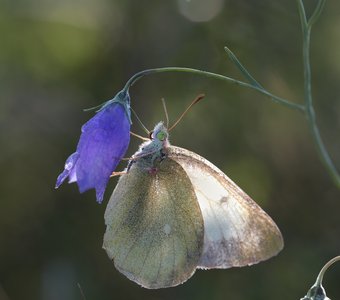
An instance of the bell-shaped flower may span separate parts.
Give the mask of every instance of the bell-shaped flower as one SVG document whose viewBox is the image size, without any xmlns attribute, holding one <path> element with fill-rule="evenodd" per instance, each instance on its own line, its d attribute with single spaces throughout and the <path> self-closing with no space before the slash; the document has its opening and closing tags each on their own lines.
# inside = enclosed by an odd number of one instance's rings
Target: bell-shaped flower
<svg viewBox="0 0 340 300">
<path fill-rule="evenodd" d="M 81 193 L 92 188 L 96 189 L 96 196 L 98 203 L 102 202 L 105 190 L 110 176 L 115 169 L 127 150 L 130 139 L 130 127 L 131 123 L 130 112 L 130 98 L 127 90 L 122 90 L 111 100 L 104 104 L 94 117 L 82 126 L 81 133 L 76 152 L 69 156 L 65 164 L 64 171 L 57 177 L 56 188 L 58 188 L 68 176 L 69 183 L 73 182 L 77 182 L 79 189 Z"/>
</svg>

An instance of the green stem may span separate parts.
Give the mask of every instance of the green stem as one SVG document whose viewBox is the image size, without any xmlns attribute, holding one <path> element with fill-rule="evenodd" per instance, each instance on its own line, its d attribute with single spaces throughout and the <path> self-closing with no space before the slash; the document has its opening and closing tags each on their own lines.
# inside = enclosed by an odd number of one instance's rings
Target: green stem
<svg viewBox="0 0 340 300">
<path fill-rule="evenodd" d="M 326 1 L 327 0 L 319 0 L 315 9 L 313 13 L 308 22 L 308 26 L 311 27 L 317 20 L 321 14 Z"/>
<path fill-rule="evenodd" d="M 260 86 L 255 86 L 257 85 L 247 83 L 239 80 L 218 74 L 201 70 L 189 68 L 181 67 L 164 67 L 162 68 L 158 68 L 145 70 L 137 73 L 130 78 L 125 85 L 124 89 L 128 89 L 137 81 L 141 78 L 147 75 L 158 73 L 169 72 L 181 72 L 190 73 L 207 77 L 221 80 L 241 86 L 255 90 L 269 97 L 273 101 L 291 109 L 298 110 L 296 111 L 304 112 L 305 110 L 304 106 L 299 104 L 294 103 L 282 98 L 276 96 L 267 91 Z"/>
<path fill-rule="evenodd" d="M 322 284 L 323 277 L 327 269 L 333 264 L 338 261 L 340 261 L 340 256 L 337 256 L 333 258 L 325 264 L 319 273 L 319 274 L 316 281 L 315 285 L 319 286 L 323 285 Z"/>
<path fill-rule="evenodd" d="M 309 22 L 306 17 L 305 11 L 302 0 L 298 0 L 299 10 L 303 35 L 303 60 L 304 74 L 305 108 L 306 108 L 305 112 L 311 134 L 319 154 L 321 160 L 331 177 L 337 187 L 340 188 L 340 176 L 330 157 L 330 156 L 323 142 L 316 122 L 316 118 L 312 100 L 311 77 L 310 54 L 310 45 L 311 25 L 316 21 L 316 17 L 318 17 L 324 4 L 324 0 L 320 0 L 318 5 L 316 9 L 317 13 L 314 12 Z"/>
</svg>

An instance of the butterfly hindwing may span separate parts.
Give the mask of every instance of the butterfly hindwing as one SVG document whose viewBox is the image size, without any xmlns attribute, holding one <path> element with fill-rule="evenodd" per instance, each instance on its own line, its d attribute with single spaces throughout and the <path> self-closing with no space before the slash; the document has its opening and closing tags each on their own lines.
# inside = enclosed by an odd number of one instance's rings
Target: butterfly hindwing
<svg viewBox="0 0 340 300">
<path fill-rule="evenodd" d="M 108 204 L 105 214 L 105 221 L 107 228 L 104 237 L 103 247 L 114 262 L 117 269 L 132 280 L 147 288 L 163 288 L 177 285 L 184 282 L 193 275 L 198 264 L 202 253 L 204 233 L 203 220 L 199 205 L 192 184 L 186 173 L 180 165 L 170 158 L 166 158 L 159 166 L 157 172 L 150 172 L 137 163 L 133 165 L 126 175 L 121 176 Z"/>
<path fill-rule="evenodd" d="M 168 148 L 168 155 L 182 166 L 192 182 L 202 213 L 205 227 L 203 253 L 199 263 L 199 268 L 227 268 L 237 266 L 251 265 L 267 259 L 277 254 L 283 247 L 283 238 L 278 228 L 271 218 L 245 193 L 230 179 L 220 170 L 204 158 L 192 152 L 182 148 L 172 146 Z"/>
</svg>

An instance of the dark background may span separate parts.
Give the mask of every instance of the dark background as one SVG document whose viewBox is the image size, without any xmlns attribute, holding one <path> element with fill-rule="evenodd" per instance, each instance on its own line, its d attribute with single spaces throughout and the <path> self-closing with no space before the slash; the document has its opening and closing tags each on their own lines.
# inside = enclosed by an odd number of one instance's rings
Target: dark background
<svg viewBox="0 0 340 300">
<path fill-rule="evenodd" d="M 103 216 L 108 199 L 117 180 L 111 180 L 102 205 L 96 204 L 94 190 L 79 195 L 76 185 L 65 184 L 58 190 L 54 190 L 55 178 L 62 171 L 65 159 L 76 149 L 81 125 L 94 115 L 81 109 L 97 105 L 113 97 L 133 74 L 143 69 L 164 66 L 187 66 L 242 78 L 223 50 L 225 45 L 231 48 L 260 83 L 273 93 L 299 103 L 303 100 L 303 85 L 301 51 L 301 30 L 295 1 L 250 0 L 178 1 L 87 0 L 31 1 L 26 0 L 8 1 L 1 0 L 0 5 L 0 249 L 0 300 L 32 299 L 55 300 L 82 299 L 78 282 L 87 299 L 300 299 L 313 283 L 319 270 L 326 261 L 340 252 L 340 190 L 334 186 L 319 159 L 304 118 L 301 114 L 274 103 L 256 92 L 226 83 L 189 74 L 167 73 L 145 77 L 131 89 L 132 105 L 148 128 L 164 118 L 160 98 L 166 98 L 170 118 L 173 122 L 196 95 L 205 92 L 206 98 L 190 112 L 178 127 L 172 131 L 171 143 L 199 153 L 223 170 L 268 212 L 279 226 L 285 239 L 285 248 L 277 257 L 252 267 L 224 270 L 199 271 L 186 283 L 178 287 L 154 291 L 141 288 L 116 271 L 101 246 L 105 228 Z M 340 1 L 327 1 L 324 13 L 313 31 L 311 52 L 313 76 L 313 90 L 318 123 L 326 145 L 336 165 L 340 168 L 340 90 L 339 86 L 340 64 Z M 330 298 L 340 298 L 340 265 L 335 265 L 325 276 L 325 286 Z M 137 151 L 139 141 L 133 138 L 127 156 Z M 138 122 L 134 122 L 133 131 L 143 134 Z M 311 8 L 315 1 L 306 1 Z"/>
</svg>

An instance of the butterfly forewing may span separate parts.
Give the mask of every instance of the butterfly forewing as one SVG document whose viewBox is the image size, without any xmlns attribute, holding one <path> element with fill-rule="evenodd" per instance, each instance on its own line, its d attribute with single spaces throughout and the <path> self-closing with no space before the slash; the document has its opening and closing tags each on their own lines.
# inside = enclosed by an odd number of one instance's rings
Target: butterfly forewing
<svg viewBox="0 0 340 300">
<path fill-rule="evenodd" d="M 204 231 L 202 214 L 191 182 L 183 168 L 174 160 L 167 158 L 159 166 L 157 172 L 150 172 L 144 168 L 140 167 L 138 163 L 133 164 L 129 172 L 121 177 L 109 202 L 105 214 L 105 221 L 107 228 L 105 233 L 103 246 L 107 252 L 109 257 L 114 260 L 116 268 L 132 280 L 147 288 L 163 288 L 178 285 L 191 277 L 199 263 L 203 246 Z"/>
<path fill-rule="evenodd" d="M 202 212 L 205 230 L 203 252 L 198 267 L 201 268 L 227 268 L 237 266 L 242 266 L 254 264 L 267 259 L 277 254 L 283 247 L 283 238 L 278 228 L 271 218 L 245 193 L 231 180 L 221 171 L 207 160 L 192 152 L 178 147 L 171 146 L 168 150 L 168 155 L 182 166 L 185 170 L 193 185 Z"/>
</svg>

